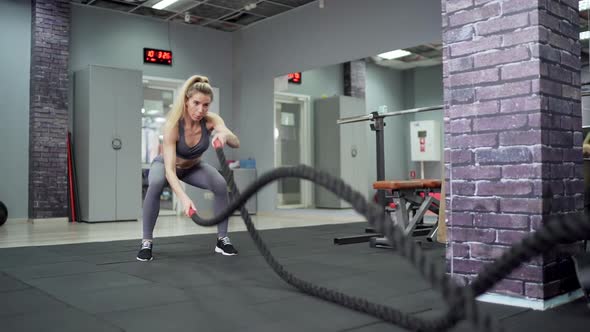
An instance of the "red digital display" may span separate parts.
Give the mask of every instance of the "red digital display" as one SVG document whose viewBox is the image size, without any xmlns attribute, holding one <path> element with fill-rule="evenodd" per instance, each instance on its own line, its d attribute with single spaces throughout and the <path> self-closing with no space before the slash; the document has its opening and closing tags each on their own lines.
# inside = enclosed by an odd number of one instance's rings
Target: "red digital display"
<svg viewBox="0 0 590 332">
<path fill-rule="evenodd" d="M 301 84 L 302 82 L 302 77 L 301 72 L 297 72 L 295 73 L 289 73 L 288 76 L 288 82 L 290 83 Z"/>
<path fill-rule="evenodd" d="M 163 50 L 148 48 L 144 48 L 143 55 L 144 63 L 148 63 L 168 65 L 172 65 L 172 52 L 167 50 Z"/>
</svg>

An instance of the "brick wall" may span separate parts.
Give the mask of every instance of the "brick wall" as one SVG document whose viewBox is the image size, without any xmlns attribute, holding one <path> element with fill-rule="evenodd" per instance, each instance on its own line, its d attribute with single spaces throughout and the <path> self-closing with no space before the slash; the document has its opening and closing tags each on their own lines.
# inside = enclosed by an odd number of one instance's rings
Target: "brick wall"
<svg viewBox="0 0 590 332">
<path fill-rule="evenodd" d="M 70 3 L 65 0 L 32 0 L 32 28 L 30 90 L 29 172 L 29 218 L 67 217 L 67 159 L 66 144 L 68 125 L 68 88 L 69 84 L 68 71 L 70 16 Z"/>
<path fill-rule="evenodd" d="M 536 229 L 552 214 L 573 212 L 583 207 L 581 110 L 580 105 L 580 45 L 578 39 L 578 0 L 442 0 L 444 49 L 443 76 L 445 91 L 445 165 L 447 182 L 447 219 L 451 245 L 447 255 L 448 270 L 462 283 L 468 283 L 477 273 L 483 264 L 501 255 L 510 245 Z M 548 298 L 574 289 L 576 285 L 567 252 L 580 247 L 572 245 L 527 263 L 496 287 L 495 292 L 535 298 Z"/>
<path fill-rule="evenodd" d="M 344 95 L 349 96 L 360 98 L 365 98 L 366 92 L 366 63 L 362 60 L 357 60 L 355 61 L 347 62 L 343 64 L 344 70 Z"/>
</svg>

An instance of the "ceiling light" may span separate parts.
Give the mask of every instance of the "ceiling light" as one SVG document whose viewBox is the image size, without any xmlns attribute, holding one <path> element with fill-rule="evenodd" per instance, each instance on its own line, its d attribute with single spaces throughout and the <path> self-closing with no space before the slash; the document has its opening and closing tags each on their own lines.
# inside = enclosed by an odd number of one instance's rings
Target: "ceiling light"
<svg viewBox="0 0 590 332">
<path fill-rule="evenodd" d="M 162 1 L 161 1 L 152 6 L 153 10 L 154 9 L 160 10 L 165 8 L 178 1 L 179 0 L 164 0 Z"/>
<path fill-rule="evenodd" d="M 412 53 L 409 52 L 404 50 L 395 50 L 389 52 L 378 54 L 379 57 L 389 60 L 399 58 L 412 54 Z"/>
<path fill-rule="evenodd" d="M 579 11 L 584 11 L 590 9 L 590 0 L 583 0 L 579 1 Z"/>
<path fill-rule="evenodd" d="M 579 37 L 580 35 L 580 40 L 586 40 L 590 39 L 590 31 L 582 31 L 584 32 L 580 32 Z"/>
</svg>

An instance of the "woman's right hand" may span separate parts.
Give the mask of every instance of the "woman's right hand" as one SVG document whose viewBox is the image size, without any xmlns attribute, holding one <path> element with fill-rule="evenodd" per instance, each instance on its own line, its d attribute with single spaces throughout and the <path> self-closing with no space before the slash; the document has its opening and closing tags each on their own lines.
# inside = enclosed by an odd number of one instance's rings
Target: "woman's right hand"
<svg viewBox="0 0 590 332">
<path fill-rule="evenodd" d="M 194 204 L 191 199 L 187 196 L 186 196 L 181 199 L 181 203 L 183 207 L 183 210 L 186 216 L 190 217 L 191 215 L 191 209 L 195 211 L 192 212 L 196 212 L 197 210 Z"/>
</svg>

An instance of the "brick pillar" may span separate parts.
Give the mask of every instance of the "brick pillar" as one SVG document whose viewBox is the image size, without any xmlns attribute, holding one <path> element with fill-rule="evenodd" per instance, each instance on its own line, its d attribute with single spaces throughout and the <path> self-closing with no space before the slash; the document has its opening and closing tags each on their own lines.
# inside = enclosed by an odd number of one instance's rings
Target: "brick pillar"
<svg viewBox="0 0 590 332">
<path fill-rule="evenodd" d="M 443 69 L 445 113 L 445 162 L 447 186 L 447 219 L 450 245 L 447 254 L 448 271 L 462 283 L 467 283 L 475 277 L 483 264 L 495 258 L 524 236 L 534 231 L 553 214 L 567 214 L 583 208 L 581 109 L 580 98 L 580 58 L 578 0 L 442 0 L 444 56 Z M 546 299 L 577 289 L 575 277 L 567 251 L 576 251 L 580 246 L 575 243 L 528 262 L 497 286 L 493 292 L 533 299 Z"/>
<path fill-rule="evenodd" d="M 349 96 L 360 98 L 365 98 L 366 88 L 366 63 L 362 60 L 353 61 L 344 63 L 344 95 Z"/>
<path fill-rule="evenodd" d="M 66 143 L 68 127 L 68 88 L 69 84 L 68 71 L 70 16 L 70 5 L 68 0 L 32 0 L 32 28 L 30 90 L 29 160 L 29 218 L 67 217 L 67 156 Z"/>
</svg>

